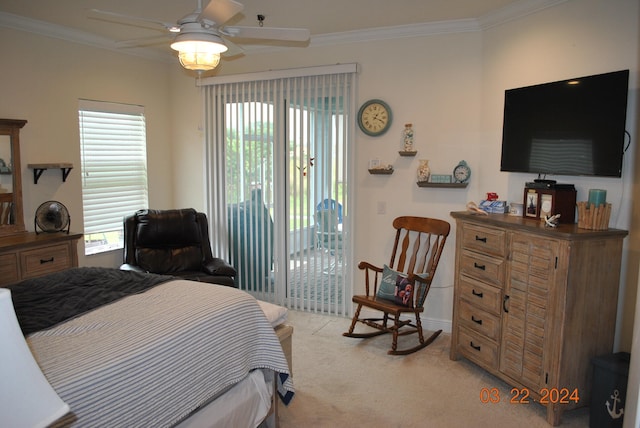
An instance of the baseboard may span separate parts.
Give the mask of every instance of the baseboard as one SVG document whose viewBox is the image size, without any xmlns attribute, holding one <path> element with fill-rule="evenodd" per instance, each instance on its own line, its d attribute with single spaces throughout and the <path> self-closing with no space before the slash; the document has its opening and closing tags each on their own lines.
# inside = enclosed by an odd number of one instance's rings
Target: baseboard
<svg viewBox="0 0 640 428">
<path fill-rule="evenodd" d="M 451 333 L 452 329 L 452 321 L 448 320 L 438 319 L 426 317 L 421 317 L 422 325 L 424 330 L 431 331 L 442 330 L 446 333 Z M 370 317 L 368 318 L 380 317 L 381 312 L 366 308 L 363 308 L 361 312 L 361 317 Z"/>
</svg>

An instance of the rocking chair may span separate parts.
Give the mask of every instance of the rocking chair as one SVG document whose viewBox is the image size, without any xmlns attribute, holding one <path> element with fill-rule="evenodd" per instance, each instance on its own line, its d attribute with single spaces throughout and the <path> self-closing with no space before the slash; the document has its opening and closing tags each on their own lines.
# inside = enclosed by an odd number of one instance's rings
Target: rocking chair
<svg viewBox="0 0 640 428">
<path fill-rule="evenodd" d="M 430 288 L 447 237 L 450 231 L 450 224 L 442 220 L 418 217 L 406 216 L 396 218 L 393 222 L 393 227 L 397 230 L 389 266 L 379 267 L 364 261 L 359 263 L 358 268 L 365 271 L 365 295 L 354 295 L 352 301 L 358 305 L 348 332 L 342 333 L 345 337 L 368 338 L 388 333 L 393 334 L 392 347 L 387 353 L 393 355 L 406 355 L 426 347 L 435 340 L 442 330 L 438 330 L 425 340 L 419 315 L 424 311 L 424 303 Z M 406 349 L 398 350 L 398 336 L 417 333 L 419 342 L 416 346 Z M 382 318 L 360 318 L 362 306 L 383 312 Z M 353 333 L 358 321 L 377 330 L 372 332 Z M 413 315 L 416 320 L 399 318 L 404 314 Z"/>
</svg>

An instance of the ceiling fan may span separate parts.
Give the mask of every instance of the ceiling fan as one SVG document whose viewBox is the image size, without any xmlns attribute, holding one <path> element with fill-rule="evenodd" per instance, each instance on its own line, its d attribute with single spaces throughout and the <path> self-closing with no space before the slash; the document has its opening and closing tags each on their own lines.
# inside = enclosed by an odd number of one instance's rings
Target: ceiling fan
<svg viewBox="0 0 640 428">
<path fill-rule="evenodd" d="M 224 26 L 228 21 L 244 9 L 244 5 L 234 0 L 210 0 L 206 7 L 202 9 L 202 0 L 198 0 L 197 7 L 193 12 L 183 17 L 174 24 L 153 19 L 131 16 L 103 10 L 91 9 L 92 13 L 106 20 L 124 21 L 155 26 L 163 29 L 167 32 L 162 38 L 175 37 L 170 47 L 177 51 L 181 63 L 185 68 L 201 72 L 213 69 L 217 66 L 220 60 L 220 55 L 232 56 L 241 53 L 242 49 L 227 39 L 232 38 L 252 39 L 258 42 L 263 40 L 301 42 L 309 41 L 310 33 L 308 29 L 298 28 L 276 28 L 263 26 L 264 15 L 257 15 L 259 27 L 239 26 Z M 120 42 L 118 46 L 127 47 L 149 44 L 150 38 Z"/>
</svg>

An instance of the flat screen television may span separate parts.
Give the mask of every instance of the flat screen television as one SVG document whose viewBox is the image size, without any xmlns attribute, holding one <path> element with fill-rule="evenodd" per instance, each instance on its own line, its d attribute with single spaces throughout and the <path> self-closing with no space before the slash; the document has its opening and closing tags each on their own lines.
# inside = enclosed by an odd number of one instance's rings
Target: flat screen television
<svg viewBox="0 0 640 428">
<path fill-rule="evenodd" d="M 506 90 L 505 95 L 501 166 L 501 171 L 529 173 L 537 173 L 539 179 L 552 175 L 621 177 L 624 146 L 629 70 L 614 72 Z"/>
</svg>

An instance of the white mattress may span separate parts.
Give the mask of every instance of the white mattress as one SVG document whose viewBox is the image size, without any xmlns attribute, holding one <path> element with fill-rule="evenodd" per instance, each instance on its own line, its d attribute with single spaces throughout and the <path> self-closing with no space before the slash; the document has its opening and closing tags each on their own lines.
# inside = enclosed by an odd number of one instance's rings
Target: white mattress
<svg viewBox="0 0 640 428">
<path fill-rule="evenodd" d="M 257 427 L 267 416 L 271 407 L 271 398 L 274 391 L 274 379 L 273 372 L 254 370 L 244 379 L 224 394 L 213 401 L 176 426 L 176 428 L 218 428 L 241 427 Z"/>
</svg>

